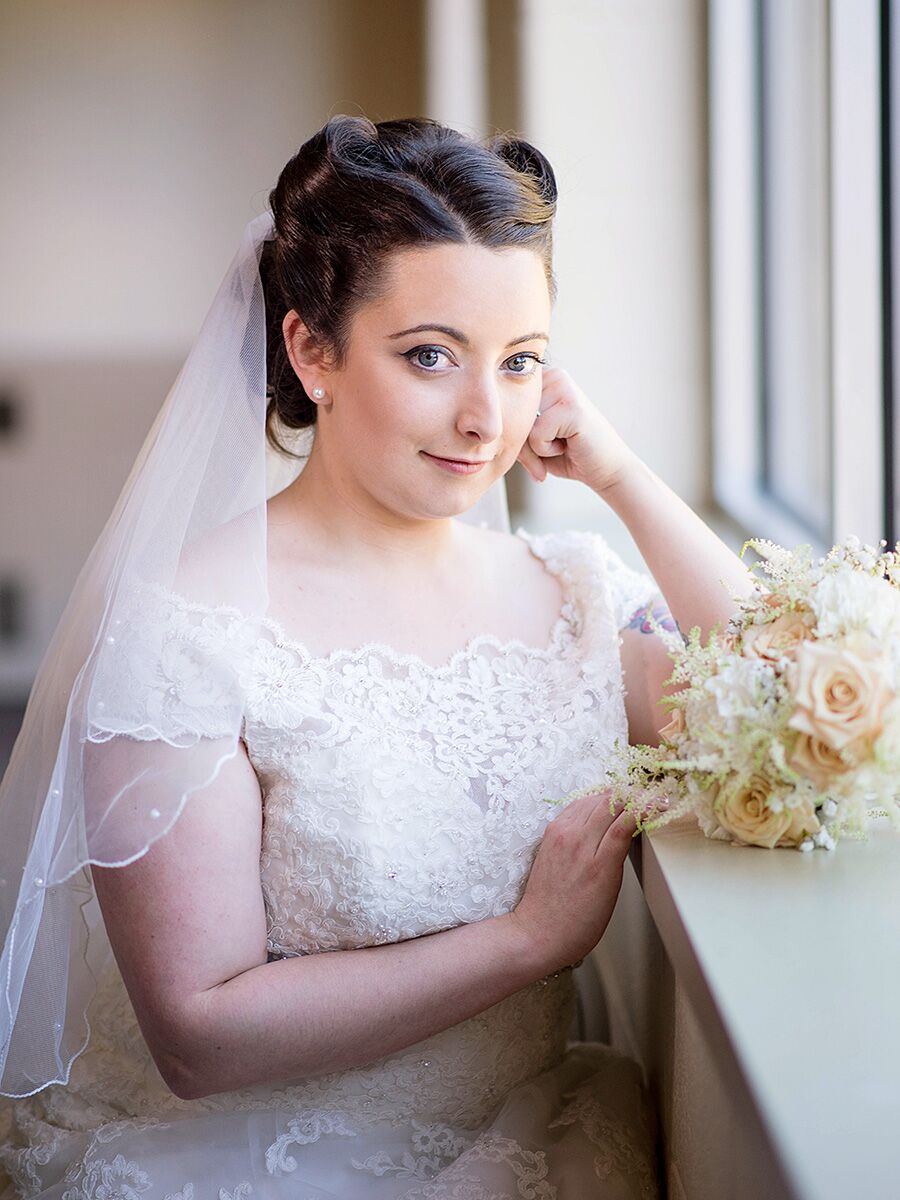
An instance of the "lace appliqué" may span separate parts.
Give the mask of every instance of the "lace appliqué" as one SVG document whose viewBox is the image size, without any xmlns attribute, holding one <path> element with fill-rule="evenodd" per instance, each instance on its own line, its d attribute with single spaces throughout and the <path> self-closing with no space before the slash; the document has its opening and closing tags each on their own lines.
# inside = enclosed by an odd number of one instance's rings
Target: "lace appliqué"
<svg viewBox="0 0 900 1200">
<path fill-rule="evenodd" d="M 288 1149 L 294 1145 L 303 1146 L 314 1142 L 326 1134 L 336 1134 L 355 1137 L 359 1130 L 340 1113 L 322 1112 L 313 1112 L 289 1121 L 286 1129 L 265 1151 L 265 1166 L 268 1173 L 274 1176 L 293 1173 L 298 1167 L 297 1159 L 288 1153 Z"/>
<path fill-rule="evenodd" d="M 245 1200 L 253 1194 L 253 1189 L 252 1184 L 248 1181 L 244 1181 L 240 1183 L 231 1191 L 223 1187 L 219 1189 L 218 1196 L 218 1200 Z"/>
<path fill-rule="evenodd" d="M 67 1131 L 56 1128 L 29 1110 L 23 1108 L 16 1121 L 20 1139 L 28 1143 L 23 1147 L 15 1150 L 8 1141 L 0 1142 L 0 1162 L 21 1195 L 39 1191 L 42 1187 L 40 1168 L 46 1166 L 56 1154 L 70 1135 Z M 4 1130 L 4 1137 L 9 1137 L 9 1132 Z M 5 1181 L 0 1173 L 0 1184 Z"/>
<path fill-rule="evenodd" d="M 440 1178 L 405 1193 L 404 1200 L 514 1200 L 510 1192 L 498 1193 L 487 1189 L 479 1173 L 477 1163 L 482 1162 L 505 1165 L 515 1180 L 516 1188 L 515 1196 L 533 1200 L 557 1200 L 557 1188 L 549 1181 L 547 1157 L 544 1151 L 526 1149 L 513 1139 L 497 1133 L 486 1133 L 479 1138 L 440 1174 Z"/>
<path fill-rule="evenodd" d="M 62 1193 L 62 1200 L 136 1200 L 152 1186 L 151 1177 L 134 1160 L 126 1160 L 122 1154 L 118 1154 L 111 1160 L 97 1160 L 79 1165 L 76 1172 L 66 1172 L 66 1181 L 74 1183 Z"/>
<path fill-rule="evenodd" d="M 213 609 L 171 593 L 157 585 L 134 586 L 125 597 L 110 640 L 102 646 L 89 702 L 89 741 L 104 742 L 121 733 L 140 740 L 159 740 L 178 747 L 193 746 L 201 737 L 216 738 L 239 732 L 245 704 L 237 666 L 247 651 L 252 625 L 232 609 Z"/>
<path fill-rule="evenodd" d="M 634 1181 L 641 1200 L 657 1200 L 658 1190 L 655 1164 L 651 1151 L 653 1144 L 650 1128 L 634 1129 L 623 1121 L 614 1111 L 594 1098 L 589 1087 L 577 1089 L 561 1114 L 548 1124 L 548 1128 L 552 1129 L 577 1123 L 598 1150 L 594 1158 L 594 1169 L 598 1179 L 605 1180 L 617 1177 Z"/>
<path fill-rule="evenodd" d="M 392 1172 L 397 1178 L 408 1177 L 427 1180 L 433 1178 L 472 1144 L 475 1135 L 465 1135 L 443 1123 L 425 1124 L 412 1120 L 413 1132 L 411 1136 L 412 1151 L 405 1151 L 397 1162 L 387 1151 L 381 1150 L 364 1160 L 350 1159 L 355 1168 L 368 1171 L 379 1177 Z"/>
</svg>

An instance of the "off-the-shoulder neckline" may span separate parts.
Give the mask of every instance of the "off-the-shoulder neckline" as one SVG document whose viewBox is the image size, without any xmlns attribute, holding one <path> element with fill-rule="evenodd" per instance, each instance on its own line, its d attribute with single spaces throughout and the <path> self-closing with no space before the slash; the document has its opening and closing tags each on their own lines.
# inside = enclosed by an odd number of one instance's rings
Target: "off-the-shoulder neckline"
<svg viewBox="0 0 900 1200">
<path fill-rule="evenodd" d="M 279 621 L 267 615 L 252 617 L 233 605 L 208 605 L 158 584 L 154 585 L 155 591 L 190 611 L 229 615 L 251 626 L 268 629 L 278 647 L 295 652 L 307 665 L 328 668 L 339 662 L 353 662 L 372 656 L 382 656 L 398 666 L 409 666 L 433 675 L 452 673 L 486 646 L 495 649 L 499 655 L 523 654 L 541 661 L 550 661 L 559 657 L 574 640 L 578 630 L 579 616 L 570 575 L 563 562 L 550 553 L 552 542 L 559 534 L 532 534 L 520 526 L 512 534 L 522 539 L 533 555 L 560 584 L 562 602 L 544 647 L 533 646 L 518 638 L 504 639 L 492 633 L 476 634 L 440 664 L 435 664 L 414 652 L 401 651 L 386 643 L 373 640 L 353 648 L 339 647 L 327 653 L 315 653 L 301 640 L 291 635 Z"/>
</svg>

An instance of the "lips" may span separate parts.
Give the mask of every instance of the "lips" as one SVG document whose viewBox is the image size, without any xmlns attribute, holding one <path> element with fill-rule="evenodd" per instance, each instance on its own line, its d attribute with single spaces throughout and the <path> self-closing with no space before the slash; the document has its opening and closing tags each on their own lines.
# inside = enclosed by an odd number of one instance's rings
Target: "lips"
<svg viewBox="0 0 900 1200">
<path fill-rule="evenodd" d="M 450 459 L 441 457 L 421 451 L 424 456 L 445 470 L 460 474 L 472 474 L 483 468 L 489 460 Z"/>
</svg>

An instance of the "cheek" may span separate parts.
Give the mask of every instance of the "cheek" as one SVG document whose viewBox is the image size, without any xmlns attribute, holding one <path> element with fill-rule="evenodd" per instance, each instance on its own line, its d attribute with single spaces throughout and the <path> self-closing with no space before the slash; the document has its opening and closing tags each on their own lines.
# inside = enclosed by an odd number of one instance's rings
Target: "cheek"
<svg viewBox="0 0 900 1200">
<path fill-rule="evenodd" d="M 377 373 L 371 373 L 359 382 L 353 397 L 352 418 L 355 429 L 355 437 L 363 439 L 370 450 L 379 446 L 415 437 L 427 422 L 425 414 L 429 409 L 424 399 L 408 381 L 391 373 L 387 373 L 379 377 Z"/>
<path fill-rule="evenodd" d="M 415 389 L 401 387 L 389 392 L 382 392 L 370 407 L 369 420 L 373 436 L 383 443 L 427 444 L 440 422 L 440 413 L 437 405 L 428 401 L 432 398 L 416 393 Z"/>
<path fill-rule="evenodd" d="M 539 388 L 529 389 L 522 388 L 522 393 L 512 398 L 507 410 L 507 414 L 504 424 L 508 440 L 515 443 L 518 449 L 527 439 L 535 423 L 540 405 L 540 398 L 541 394 Z"/>
</svg>

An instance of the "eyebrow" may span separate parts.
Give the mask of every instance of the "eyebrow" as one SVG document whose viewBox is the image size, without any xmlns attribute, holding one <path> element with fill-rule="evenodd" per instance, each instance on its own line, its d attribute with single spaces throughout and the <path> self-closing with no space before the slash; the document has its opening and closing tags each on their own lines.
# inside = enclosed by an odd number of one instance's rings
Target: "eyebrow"
<svg viewBox="0 0 900 1200">
<path fill-rule="evenodd" d="M 391 340 L 415 333 L 434 331 L 443 333 L 467 347 L 470 345 L 470 340 L 464 333 L 451 327 L 439 324 L 429 324 L 425 323 L 388 335 Z M 541 338 L 549 342 L 549 337 L 546 333 L 538 331 L 526 334 L 516 338 L 507 344 L 507 349 L 523 342 Z"/>
</svg>

